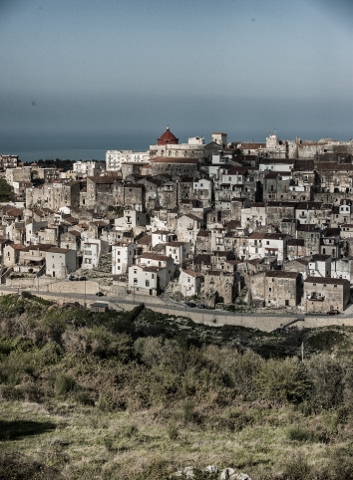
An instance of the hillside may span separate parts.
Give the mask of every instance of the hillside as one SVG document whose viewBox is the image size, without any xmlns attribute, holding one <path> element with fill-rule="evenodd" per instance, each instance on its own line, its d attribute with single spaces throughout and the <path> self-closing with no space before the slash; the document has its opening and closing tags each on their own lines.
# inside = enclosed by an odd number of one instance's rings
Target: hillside
<svg viewBox="0 0 353 480">
<path fill-rule="evenodd" d="M 197 478 L 219 478 L 219 474 L 205 473 L 206 465 L 215 465 L 219 468 L 232 467 L 238 472 L 245 472 L 253 479 L 352 479 L 353 465 L 351 447 L 353 440 L 352 420 L 353 378 L 352 369 L 353 329 L 338 328 L 304 331 L 291 330 L 270 334 L 233 327 L 205 327 L 181 318 L 164 317 L 140 306 L 130 313 L 111 312 L 92 314 L 76 305 L 67 305 L 63 308 L 37 297 L 27 294 L 0 297 L 0 440 L 1 444 L 0 471 L 4 479 L 103 479 L 156 480 L 172 478 L 174 472 L 192 465 Z"/>
</svg>

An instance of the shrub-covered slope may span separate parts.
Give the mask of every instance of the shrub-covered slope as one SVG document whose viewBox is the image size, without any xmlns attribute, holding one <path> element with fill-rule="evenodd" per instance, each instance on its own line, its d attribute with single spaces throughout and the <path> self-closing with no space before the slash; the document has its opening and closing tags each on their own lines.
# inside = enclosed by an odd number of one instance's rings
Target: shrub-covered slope
<svg viewBox="0 0 353 480">
<path fill-rule="evenodd" d="M 339 328 L 310 331 L 296 331 L 268 334 L 234 327 L 212 328 L 196 325 L 186 319 L 166 317 L 140 307 L 131 312 L 92 314 L 78 306 L 68 305 L 63 308 L 39 298 L 27 294 L 0 297 L 0 452 L 0 472 L 7 472 L 5 478 L 47 478 L 160 479 L 169 478 L 179 467 L 191 465 L 200 470 L 199 478 L 204 478 L 203 468 L 210 463 L 223 468 L 229 466 L 245 471 L 253 478 L 303 479 L 310 478 L 345 479 L 353 464 L 349 451 L 353 438 L 351 411 L 353 395 L 352 330 Z"/>
</svg>

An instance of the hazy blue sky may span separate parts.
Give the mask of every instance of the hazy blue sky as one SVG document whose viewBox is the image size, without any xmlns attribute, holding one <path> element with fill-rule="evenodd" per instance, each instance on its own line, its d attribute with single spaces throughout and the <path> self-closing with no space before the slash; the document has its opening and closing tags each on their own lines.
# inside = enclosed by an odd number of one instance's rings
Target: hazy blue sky
<svg viewBox="0 0 353 480">
<path fill-rule="evenodd" d="M 184 142 L 188 136 L 200 135 L 209 140 L 212 131 L 226 131 L 230 140 L 264 140 L 269 131 L 275 128 L 279 137 L 285 139 L 300 137 L 317 139 L 327 136 L 348 141 L 353 135 L 353 0 L 192 0 L 0 0 L 0 152 L 7 153 L 32 149 L 77 149 L 146 148 L 163 132 L 166 125 Z"/>
</svg>

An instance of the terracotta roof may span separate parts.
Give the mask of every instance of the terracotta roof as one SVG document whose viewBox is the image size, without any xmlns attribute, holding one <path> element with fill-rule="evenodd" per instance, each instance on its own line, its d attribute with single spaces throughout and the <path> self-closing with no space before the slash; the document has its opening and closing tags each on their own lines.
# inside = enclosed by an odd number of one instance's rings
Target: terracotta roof
<svg viewBox="0 0 353 480">
<path fill-rule="evenodd" d="M 147 259 L 163 261 L 167 261 L 170 257 L 156 253 L 149 252 L 145 252 L 139 257 L 142 259 Z"/>
<path fill-rule="evenodd" d="M 303 171 L 313 171 L 314 169 L 314 160 L 295 160 L 294 167 L 294 172 Z"/>
<path fill-rule="evenodd" d="M 87 179 L 97 184 L 111 184 L 115 182 L 116 181 L 116 177 L 106 176 L 100 176 L 98 177 L 87 177 Z"/>
<path fill-rule="evenodd" d="M 288 241 L 287 245 L 289 246 L 293 245 L 293 246 L 295 245 L 300 246 L 304 246 L 304 239 L 292 239 Z"/>
<path fill-rule="evenodd" d="M 199 230 L 199 232 L 197 234 L 198 237 L 209 237 L 211 234 L 212 233 L 208 230 Z"/>
<path fill-rule="evenodd" d="M 197 164 L 199 163 L 199 159 L 194 158 L 190 158 L 168 157 L 156 157 L 149 160 L 153 163 L 170 163 L 189 164 Z"/>
<path fill-rule="evenodd" d="M 22 244 L 10 244 L 12 245 L 8 245 L 15 250 L 25 250 L 26 247 Z"/>
<path fill-rule="evenodd" d="M 316 170 L 321 171 L 353 171 L 353 164 L 341 163 L 340 164 L 335 162 L 319 162 L 316 166 Z"/>
<path fill-rule="evenodd" d="M 321 261 L 325 261 L 331 258 L 331 256 L 330 255 L 318 254 L 314 254 L 309 261 L 310 262 Z"/>
<path fill-rule="evenodd" d="M 251 239 L 263 239 L 265 237 L 265 233 L 255 232 L 257 231 L 253 232 L 246 238 Z"/>
<path fill-rule="evenodd" d="M 332 284 L 343 285 L 348 284 L 349 286 L 349 281 L 345 279 L 340 279 L 328 277 L 320 277 L 308 276 L 304 282 L 305 283 L 313 283 L 328 284 Z"/>
<path fill-rule="evenodd" d="M 193 214 L 185 214 L 185 216 L 191 219 L 198 221 L 202 221 L 202 219 L 197 216 Z"/>
<path fill-rule="evenodd" d="M 274 270 L 270 270 L 266 272 L 266 277 L 275 278 L 288 278 L 295 279 L 300 275 L 298 272 L 282 271 Z"/>
<path fill-rule="evenodd" d="M 268 207 L 291 207 L 295 208 L 297 203 L 298 202 L 280 201 L 268 201 L 267 204 Z"/>
<path fill-rule="evenodd" d="M 159 145 L 178 144 L 178 138 L 170 131 L 169 127 L 167 127 L 165 132 L 157 139 L 157 144 Z"/>
<path fill-rule="evenodd" d="M 150 233 L 153 234 L 160 234 L 167 235 L 171 233 L 169 230 L 157 230 Z"/>
<path fill-rule="evenodd" d="M 186 270 L 181 270 L 185 273 L 195 278 L 202 278 L 205 276 L 202 273 L 194 271 L 195 270 L 189 269 L 184 269 Z"/>
<path fill-rule="evenodd" d="M 289 235 L 281 233 L 268 233 L 264 235 L 264 239 L 271 239 L 278 240 L 282 240 L 287 237 L 289 236 Z"/>
<path fill-rule="evenodd" d="M 56 253 L 65 254 L 71 250 L 67 249 L 66 249 L 55 247 L 48 249 L 48 252 L 52 253 Z"/>
</svg>

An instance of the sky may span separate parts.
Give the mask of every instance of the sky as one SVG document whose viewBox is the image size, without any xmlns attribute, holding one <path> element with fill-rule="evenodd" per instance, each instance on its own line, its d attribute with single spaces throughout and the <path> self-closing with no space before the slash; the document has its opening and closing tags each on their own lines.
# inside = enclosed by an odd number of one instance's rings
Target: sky
<svg viewBox="0 0 353 480">
<path fill-rule="evenodd" d="M 106 149 L 148 149 L 169 125 L 172 132 L 184 142 L 190 137 L 198 135 L 210 141 L 212 132 L 221 131 L 228 133 L 228 141 L 264 141 L 269 132 L 274 132 L 282 139 L 318 139 L 328 137 L 340 140 L 350 140 L 353 136 L 353 0 L 202 0 L 0 0 L 0 153 L 21 153 L 25 161 L 50 150 L 53 158 L 61 158 L 64 152 L 72 157 L 84 155 L 103 158 Z"/>
</svg>

